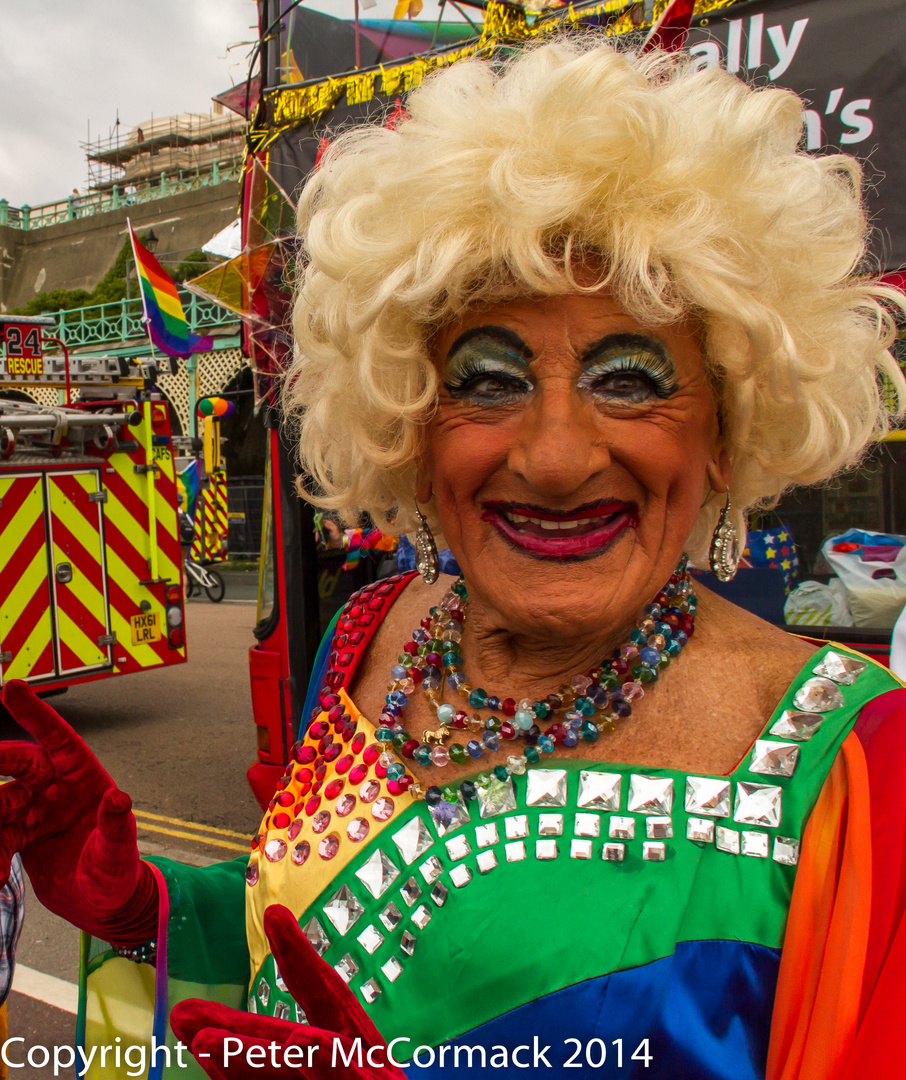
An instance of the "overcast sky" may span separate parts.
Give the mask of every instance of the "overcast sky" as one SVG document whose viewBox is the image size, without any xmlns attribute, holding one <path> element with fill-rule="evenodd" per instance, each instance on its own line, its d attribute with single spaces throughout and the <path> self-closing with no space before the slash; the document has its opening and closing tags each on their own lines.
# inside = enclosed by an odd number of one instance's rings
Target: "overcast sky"
<svg viewBox="0 0 906 1080">
<path fill-rule="evenodd" d="M 35 205 L 65 198 L 74 187 L 85 188 L 88 173 L 82 143 L 87 139 L 89 120 L 92 140 L 110 135 L 119 112 L 122 134 L 149 118 L 184 112 L 209 112 L 212 96 L 246 77 L 246 58 L 258 32 L 255 0 L 0 0 L 0 196 L 14 205 Z M 351 17 L 353 0 L 309 0 L 308 6 L 342 17 Z M 375 18 L 392 18 L 394 0 L 377 0 L 376 6 L 363 14 Z M 422 19 L 438 11 L 435 3 L 426 3 Z"/>
</svg>

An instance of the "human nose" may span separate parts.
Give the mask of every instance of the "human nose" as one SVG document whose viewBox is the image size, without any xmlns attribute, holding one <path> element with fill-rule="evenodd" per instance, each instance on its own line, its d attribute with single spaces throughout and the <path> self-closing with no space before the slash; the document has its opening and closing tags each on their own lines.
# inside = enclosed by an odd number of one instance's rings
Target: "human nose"
<svg viewBox="0 0 906 1080">
<path fill-rule="evenodd" d="M 580 401 L 568 385 L 543 387 L 531 406 L 522 416 L 518 435 L 509 454 L 508 463 L 510 470 L 522 478 L 531 490 L 539 494 L 555 498 L 565 497 L 581 489 L 583 485 L 611 464 L 609 445 L 591 406 Z"/>
</svg>

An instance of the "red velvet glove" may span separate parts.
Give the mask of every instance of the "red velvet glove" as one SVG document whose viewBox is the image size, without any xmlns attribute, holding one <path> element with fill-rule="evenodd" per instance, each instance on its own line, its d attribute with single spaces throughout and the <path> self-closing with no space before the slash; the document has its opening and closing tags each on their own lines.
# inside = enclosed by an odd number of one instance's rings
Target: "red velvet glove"
<svg viewBox="0 0 906 1080">
<path fill-rule="evenodd" d="M 194 999 L 182 1002 L 173 1009 L 169 1022 L 175 1034 L 189 1048 L 211 1080 L 299 1080 L 383 1080 L 406 1080 L 407 1074 L 389 1060 L 386 1043 L 340 975 L 314 951 L 289 909 L 275 904 L 265 912 L 264 925 L 280 975 L 295 1000 L 301 1005 L 310 1024 L 305 1025 L 240 1011 L 215 1003 Z M 361 1038 L 361 1066 L 354 1042 Z"/>
<path fill-rule="evenodd" d="M 2 702 L 12 716 L 38 742 L 0 742 L 0 773 L 15 778 L 0 789 L 0 883 L 8 877 L 11 856 L 18 850 L 35 893 L 43 905 L 76 926 L 117 945 L 136 945 L 157 936 L 158 887 L 151 869 L 140 861 L 131 798 L 118 789 L 86 744 L 51 707 L 39 699 L 25 683 L 13 680 L 3 688 Z"/>
</svg>

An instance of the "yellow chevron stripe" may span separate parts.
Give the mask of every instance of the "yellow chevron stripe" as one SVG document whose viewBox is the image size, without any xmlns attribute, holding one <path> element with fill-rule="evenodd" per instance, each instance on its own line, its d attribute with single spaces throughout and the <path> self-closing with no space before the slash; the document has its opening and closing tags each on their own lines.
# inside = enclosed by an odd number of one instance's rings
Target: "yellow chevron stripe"
<svg viewBox="0 0 906 1080">
<path fill-rule="evenodd" d="M 32 527 L 34 523 L 43 513 L 43 495 L 41 489 L 40 479 L 36 477 L 32 489 L 26 497 L 20 509 L 0 532 L 0 541 L 3 545 L 3 550 L 8 551 L 16 550 L 23 542 L 28 532 Z M 0 498 L 4 497 L 10 489 L 14 481 L 10 480 L 0 487 Z M 27 482 L 27 478 L 23 478 L 18 482 Z"/>
<path fill-rule="evenodd" d="M 51 639 L 52 627 L 47 580 L 47 566 L 44 546 L 37 550 L 26 571 L 7 596 L 0 599 L 0 643 L 12 629 L 38 589 L 42 589 L 47 597 L 45 609 L 23 646 L 18 650 L 10 664 L 6 665 L 4 678 L 25 678 L 30 674 L 37 660 Z"/>
<path fill-rule="evenodd" d="M 31 675 L 36 663 L 51 640 L 52 630 L 49 606 L 47 611 L 37 623 L 21 648 L 14 657 L 12 662 L 5 667 L 4 679 L 25 678 Z M 53 660 L 47 671 L 39 674 L 53 674 Z"/>
<path fill-rule="evenodd" d="M 98 646 L 96 640 L 92 640 L 85 632 L 83 628 L 70 617 L 62 608 L 58 607 L 57 612 L 57 618 L 60 640 L 79 659 L 81 667 L 93 667 L 98 666 L 106 662 L 106 654 Z"/>
</svg>

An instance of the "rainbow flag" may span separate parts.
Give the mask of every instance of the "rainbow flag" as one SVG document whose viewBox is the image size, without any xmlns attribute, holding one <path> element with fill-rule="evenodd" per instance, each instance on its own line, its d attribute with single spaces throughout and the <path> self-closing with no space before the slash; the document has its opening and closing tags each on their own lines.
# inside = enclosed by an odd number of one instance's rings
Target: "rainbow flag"
<svg viewBox="0 0 906 1080">
<path fill-rule="evenodd" d="M 165 354 L 185 358 L 195 352 L 210 351 L 213 347 L 213 339 L 208 336 L 200 336 L 190 332 L 175 283 L 163 269 L 152 253 L 139 242 L 129 221 L 128 226 L 139 280 L 147 331 L 152 344 Z"/>
</svg>

